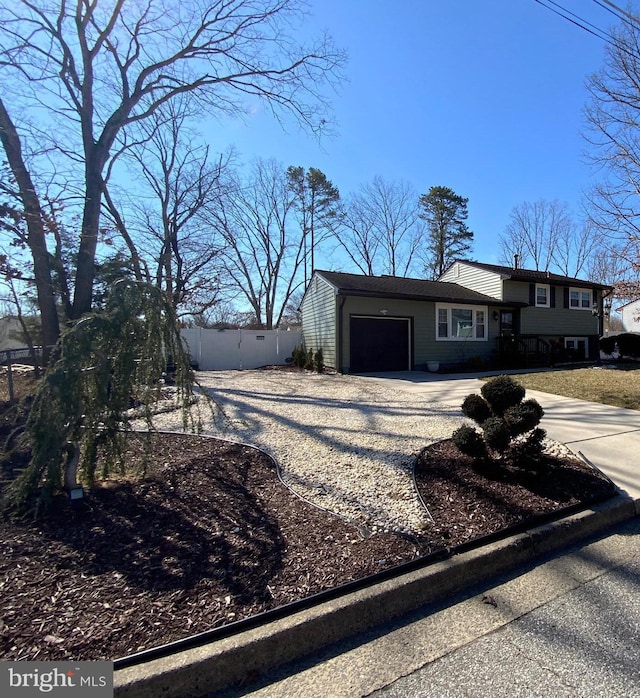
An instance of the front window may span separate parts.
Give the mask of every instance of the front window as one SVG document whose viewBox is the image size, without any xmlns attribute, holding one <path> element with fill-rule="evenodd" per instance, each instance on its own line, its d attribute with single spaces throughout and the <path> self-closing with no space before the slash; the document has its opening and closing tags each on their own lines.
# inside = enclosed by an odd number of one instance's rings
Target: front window
<svg viewBox="0 0 640 698">
<path fill-rule="evenodd" d="M 448 336 L 448 329 L 449 325 L 448 318 L 448 313 L 447 309 L 443 308 L 438 308 L 438 320 L 437 337 L 440 339 L 446 339 Z"/>
<path fill-rule="evenodd" d="M 591 292 L 588 290 L 571 288 L 569 298 L 571 309 L 590 310 L 592 305 Z"/>
<path fill-rule="evenodd" d="M 535 294 L 536 307 L 550 307 L 549 298 L 549 285 L 537 284 L 536 287 L 536 296 Z"/>
<path fill-rule="evenodd" d="M 458 306 L 450 304 L 438 304 L 436 316 L 436 340 L 471 341 L 487 341 L 486 325 L 487 309 L 464 306 Z"/>
</svg>

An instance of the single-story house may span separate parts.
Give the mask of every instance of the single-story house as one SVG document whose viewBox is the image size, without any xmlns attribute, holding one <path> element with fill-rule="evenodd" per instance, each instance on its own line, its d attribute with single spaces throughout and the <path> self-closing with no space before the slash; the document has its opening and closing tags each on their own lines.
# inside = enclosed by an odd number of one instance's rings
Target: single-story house
<svg viewBox="0 0 640 698">
<path fill-rule="evenodd" d="M 598 357 L 598 339 L 602 332 L 602 300 L 612 289 L 608 286 L 549 273 L 457 260 L 437 281 L 389 276 L 371 276 L 315 270 L 301 303 L 303 340 L 307 349 L 322 349 L 325 364 L 345 373 L 403 370 L 423 370 L 438 364 L 441 370 L 494 365 L 542 365 L 563 359 L 594 358 Z"/>
<path fill-rule="evenodd" d="M 623 305 L 618 308 L 621 318 L 623 330 L 627 332 L 640 332 L 640 298 L 629 302 Z"/>
</svg>

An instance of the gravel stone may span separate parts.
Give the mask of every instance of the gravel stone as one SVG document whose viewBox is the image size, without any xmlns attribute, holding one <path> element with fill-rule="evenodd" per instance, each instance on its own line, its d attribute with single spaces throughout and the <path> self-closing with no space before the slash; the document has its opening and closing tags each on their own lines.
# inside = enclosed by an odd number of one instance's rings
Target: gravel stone
<svg viewBox="0 0 640 698">
<path fill-rule="evenodd" d="M 414 489 L 412 474 L 415 459 L 422 449 L 436 441 L 449 438 L 455 429 L 467 421 L 459 408 L 431 402 L 427 396 L 398 390 L 392 391 L 386 386 L 349 375 L 271 370 L 197 372 L 198 385 L 214 400 L 216 408 L 213 414 L 202 398 L 197 405 L 204 433 L 256 446 L 272 455 L 278 461 L 283 482 L 295 493 L 312 503 L 357 523 L 363 535 L 377 531 L 418 532 L 428 525 L 429 517 Z M 155 415 L 154 425 L 157 429 L 183 431 L 181 412 L 174 410 Z M 547 440 L 545 449 L 558 456 L 572 453 L 564 445 Z"/>
<path fill-rule="evenodd" d="M 386 387 L 348 375 L 267 370 L 200 372 L 196 374 L 200 386 L 212 397 L 221 413 L 213 415 L 200 400 L 199 407 L 203 433 L 254 445 L 268 452 L 278 461 L 283 481 L 298 495 L 317 505 L 358 523 L 367 531 L 411 532 L 420 530 L 428 523 L 428 516 L 414 491 L 412 473 L 415 458 L 421 449 L 437 440 L 448 438 L 463 421 L 461 411 L 400 390 L 392 392 Z M 182 431 L 182 420 L 178 411 L 157 414 L 153 425 L 159 429 Z"/>
</svg>

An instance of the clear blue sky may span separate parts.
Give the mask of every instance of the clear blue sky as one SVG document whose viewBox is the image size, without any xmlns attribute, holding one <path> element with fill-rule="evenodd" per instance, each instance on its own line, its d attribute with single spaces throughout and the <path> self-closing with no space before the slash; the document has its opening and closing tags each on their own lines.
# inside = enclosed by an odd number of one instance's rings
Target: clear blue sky
<svg viewBox="0 0 640 698">
<path fill-rule="evenodd" d="M 320 143 L 292 126 L 287 133 L 266 113 L 259 112 L 245 122 L 218 124 L 206 136 L 215 150 L 234 144 L 243 160 L 272 157 L 286 164 L 319 167 L 345 195 L 377 175 L 387 179 L 408 181 L 421 194 L 434 185 L 448 186 L 469 199 L 469 225 L 475 234 L 474 258 L 488 262 L 497 262 L 497 235 L 505 229 L 511 209 L 517 204 L 542 198 L 566 201 L 578 217 L 582 191 L 589 186 L 593 173 L 584 156 L 586 144 L 582 137 L 586 77 L 602 65 L 605 43 L 530 0 L 316 0 L 311 3 L 310 31 L 326 29 L 349 54 L 345 83 L 333 106 L 339 135 Z M 603 29 L 610 27 L 616 18 L 590 0 L 559 0 L 560 4 Z"/>
</svg>

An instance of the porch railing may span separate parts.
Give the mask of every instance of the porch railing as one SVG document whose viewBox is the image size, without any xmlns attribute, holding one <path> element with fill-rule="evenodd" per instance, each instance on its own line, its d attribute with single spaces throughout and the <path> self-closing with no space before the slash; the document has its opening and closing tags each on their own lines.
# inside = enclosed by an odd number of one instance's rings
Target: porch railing
<svg viewBox="0 0 640 698">
<path fill-rule="evenodd" d="M 498 354 L 500 359 L 505 362 L 523 365 L 524 367 L 549 365 L 551 356 L 551 345 L 545 340 L 536 336 L 521 336 L 513 335 L 498 338 Z"/>
</svg>

